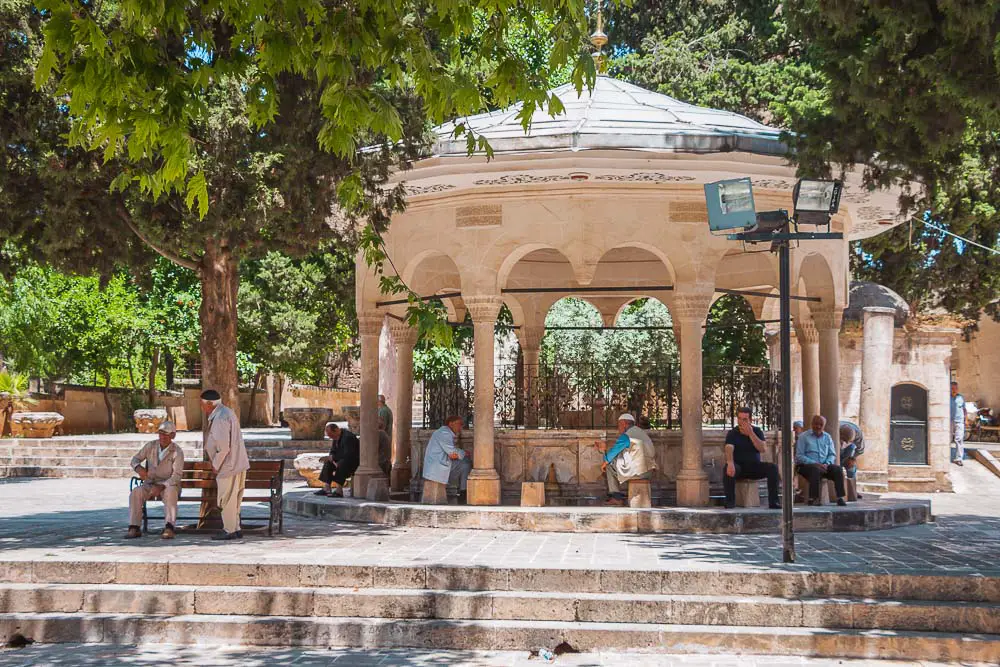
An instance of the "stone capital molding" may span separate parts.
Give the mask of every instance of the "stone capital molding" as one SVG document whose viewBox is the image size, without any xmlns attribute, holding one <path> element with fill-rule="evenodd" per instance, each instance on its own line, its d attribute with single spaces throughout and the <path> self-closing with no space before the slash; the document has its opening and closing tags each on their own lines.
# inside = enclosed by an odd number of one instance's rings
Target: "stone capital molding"
<svg viewBox="0 0 1000 667">
<path fill-rule="evenodd" d="M 360 336 L 380 336 L 384 322 L 384 315 L 376 312 L 364 312 L 358 314 L 358 328 Z"/>
<path fill-rule="evenodd" d="M 477 296 L 463 297 L 464 304 L 475 324 L 488 324 L 495 325 L 496 319 L 500 308 L 503 303 L 501 296 L 486 295 L 488 296 Z"/>
<path fill-rule="evenodd" d="M 407 322 L 391 321 L 389 325 L 394 343 L 398 346 L 412 348 L 415 346 L 419 333 L 418 329 L 411 326 Z"/>
<path fill-rule="evenodd" d="M 520 342 L 525 350 L 529 350 L 536 351 L 540 349 L 541 341 L 545 333 L 545 326 L 523 326 L 520 331 Z"/>
<path fill-rule="evenodd" d="M 819 336 L 817 327 L 814 321 L 804 319 L 796 323 L 794 328 L 796 337 L 804 344 L 817 344 L 819 340 Z"/>
<path fill-rule="evenodd" d="M 821 309 L 811 310 L 812 318 L 817 329 L 824 330 L 834 329 L 838 330 L 841 328 L 843 320 L 843 308 L 825 308 Z"/>
<path fill-rule="evenodd" d="M 683 323 L 697 323 L 701 324 L 705 321 L 712 302 L 713 292 L 682 292 L 675 293 L 668 307 L 672 317 L 675 321 Z"/>
<path fill-rule="evenodd" d="M 896 312 L 894 308 L 874 306 L 867 306 L 862 309 L 863 314 L 866 316 L 869 314 L 873 316 L 895 316 Z"/>
</svg>

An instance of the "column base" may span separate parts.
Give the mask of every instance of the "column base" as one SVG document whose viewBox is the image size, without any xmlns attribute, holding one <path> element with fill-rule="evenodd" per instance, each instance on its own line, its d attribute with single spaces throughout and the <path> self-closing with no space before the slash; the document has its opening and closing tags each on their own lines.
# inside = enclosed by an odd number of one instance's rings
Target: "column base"
<svg viewBox="0 0 1000 667">
<path fill-rule="evenodd" d="M 681 507 L 700 507 L 709 505 L 709 484 L 707 475 L 699 471 L 686 472 L 681 470 L 676 479 L 677 499 L 677 505 Z"/>
<path fill-rule="evenodd" d="M 467 487 L 467 505 L 499 505 L 501 500 L 501 488 L 499 476 L 494 470 L 481 471 L 473 470 L 468 480 Z"/>
<path fill-rule="evenodd" d="M 359 467 L 355 472 L 352 478 L 352 497 L 358 499 L 364 499 L 366 496 L 368 482 L 374 479 L 387 479 L 381 469 Z"/>
<path fill-rule="evenodd" d="M 408 491 L 411 478 L 411 469 L 408 465 L 398 467 L 394 466 L 391 470 L 390 487 L 393 491 Z"/>
</svg>

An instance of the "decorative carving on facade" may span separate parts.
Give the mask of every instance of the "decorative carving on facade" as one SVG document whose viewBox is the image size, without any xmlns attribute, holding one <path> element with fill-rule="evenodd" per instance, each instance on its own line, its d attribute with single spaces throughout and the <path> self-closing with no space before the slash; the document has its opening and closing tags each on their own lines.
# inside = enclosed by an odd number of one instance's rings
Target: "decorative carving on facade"
<svg viewBox="0 0 1000 667">
<path fill-rule="evenodd" d="M 405 185 L 404 188 L 407 196 L 414 196 L 441 192 L 453 189 L 457 186 L 450 184 L 432 184 L 434 185 L 420 186 L 415 186 Z"/>
<path fill-rule="evenodd" d="M 507 175 L 490 179 L 479 179 L 473 182 L 476 185 L 508 185 L 523 184 L 546 183 L 564 181 L 570 181 L 570 176 L 559 174 L 541 176 L 528 174 L 516 174 L 514 175 Z"/>
<path fill-rule="evenodd" d="M 417 328 L 410 326 L 407 322 L 390 321 L 389 326 L 393 342 L 398 346 L 412 348 L 415 346 L 419 332 Z"/>
<path fill-rule="evenodd" d="M 713 293 L 683 293 L 675 294 L 669 305 L 669 309 L 673 319 L 679 322 L 704 322 L 712 302 Z"/>
<path fill-rule="evenodd" d="M 668 218 L 670 222 L 694 222 L 707 223 L 708 219 L 707 206 L 703 198 L 700 199 L 675 201 L 670 201 L 668 212 Z"/>
<path fill-rule="evenodd" d="M 495 324 L 498 313 L 503 301 L 499 296 L 471 296 L 462 298 L 467 309 L 475 324 L 484 323 Z"/>
<path fill-rule="evenodd" d="M 670 175 L 658 172 L 634 172 L 627 174 L 605 174 L 596 176 L 594 180 L 605 181 L 628 182 L 642 182 L 659 183 L 695 181 L 694 176 Z"/>
<path fill-rule="evenodd" d="M 794 181 L 783 179 L 775 179 L 766 178 L 762 179 L 752 179 L 752 184 L 754 188 L 777 190 L 792 190 L 794 187 Z"/>
<path fill-rule="evenodd" d="M 459 228 L 466 228 L 498 226 L 502 224 L 502 205 L 498 204 L 481 204 L 477 205 L 461 206 L 456 209 L 456 226 Z"/>
<path fill-rule="evenodd" d="M 811 308 L 812 319 L 817 329 L 835 329 L 839 331 L 842 325 L 843 317 L 843 308 Z"/>
<path fill-rule="evenodd" d="M 380 313 L 359 313 L 358 317 L 359 333 L 362 336 L 380 336 L 384 322 L 384 315 Z"/>
<path fill-rule="evenodd" d="M 795 323 L 795 335 L 803 344 L 818 344 L 819 338 L 818 330 L 815 323 L 811 320 L 803 319 Z"/>
<path fill-rule="evenodd" d="M 885 219 L 891 219 L 895 217 L 895 211 L 884 208 L 872 206 L 865 206 L 857 209 L 857 216 L 864 219 L 872 219 L 876 220 Z"/>
</svg>

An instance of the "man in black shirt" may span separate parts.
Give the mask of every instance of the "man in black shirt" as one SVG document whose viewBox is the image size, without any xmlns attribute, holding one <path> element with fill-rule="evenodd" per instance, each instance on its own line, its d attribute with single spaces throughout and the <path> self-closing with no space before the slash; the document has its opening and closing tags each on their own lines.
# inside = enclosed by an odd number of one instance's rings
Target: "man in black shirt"
<svg viewBox="0 0 1000 667">
<path fill-rule="evenodd" d="M 326 425 L 325 433 L 332 441 L 329 455 L 321 459 L 323 466 L 318 479 L 324 484 L 323 488 L 315 493 L 319 495 L 339 498 L 343 498 L 343 487 L 347 479 L 353 476 L 360 463 L 360 445 L 357 435 L 346 429 L 342 429 L 335 422 L 331 422 Z M 331 491 L 331 486 L 337 487 Z"/>
<path fill-rule="evenodd" d="M 725 441 L 725 453 L 726 465 L 723 478 L 725 493 L 725 508 L 730 509 L 735 507 L 735 488 L 737 479 L 757 479 L 766 478 L 768 485 L 768 503 L 770 509 L 781 509 L 778 494 L 779 472 L 775 464 L 761 461 L 760 455 L 765 451 L 764 433 L 760 428 L 751 424 L 751 410 L 747 407 L 740 407 L 737 412 L 737 426 L 728 432 Z"/>
</svg>

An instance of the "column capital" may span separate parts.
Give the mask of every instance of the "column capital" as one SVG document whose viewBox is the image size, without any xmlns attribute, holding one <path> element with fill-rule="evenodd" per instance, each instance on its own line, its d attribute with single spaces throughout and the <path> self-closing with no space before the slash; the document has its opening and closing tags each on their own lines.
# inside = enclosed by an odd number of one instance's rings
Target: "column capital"
<svg viewBox="0 0 1000 667">
<path fill-rule="evenodd" d="M 801 319 L 796 321 L 794 329 L 796 337 L 804 344 L 814 344 L 818 343 L 819 339 L 818 329 L 814 321 L 810 319 Z"/>
<path fill-rule="evenodd" d="M 410 326 L 407 322 L 391 321 L 389 325 L 393 340 L 397 345 L 410 348 L 414 347 L 417 341 L 419 332 L 417 328 Z"/>
<path fill-rule="evenodd" d="M 863 316 L 865 319 L 869 316 L 890 316 L 895 317 L 897 311 L 893 308 L 888 307 L 870 306 L 862 308 Z"/>
<path fill-rule="evenodd" d="M 373 311 L 366 311 L 358 314 L 358 328 L 360 336 L 380 336 L 384 323 L 384 314 Z"/>
<path fill-rule="evenodd" d="M 526 325 L 521 327 L 519 339 L 524 349 L 537 351 L 540 347 L 541 341 L 545 333 L 545 329 L 544 325 L 540 326 L 536 325 Z"/>
<path fill-rule="evenodd" d="M 503 303 L 502 297 L 495 295 L 485 295 L 483 296 L 475 296 L 463 297 L 463 301 L 474 323 L 484 323 L 495 324 L 500 308 Z"/>
<path fill-rule="evenodd" d="M 691 322 L 704 323 L 713 300 L 714 290 L 684 290 L 675 292 L 669 306 L 670 313 L 673 319 L 679 322 Z"/>
<path fill-rule="evenodd" d="M 811 309 L 812 318 L 817 329 L 827 330 L 832 329 L 840 330 L 843 319 L 843 308 L 835 307 L 820 307 L 822 308 Z"/>
</svg>

